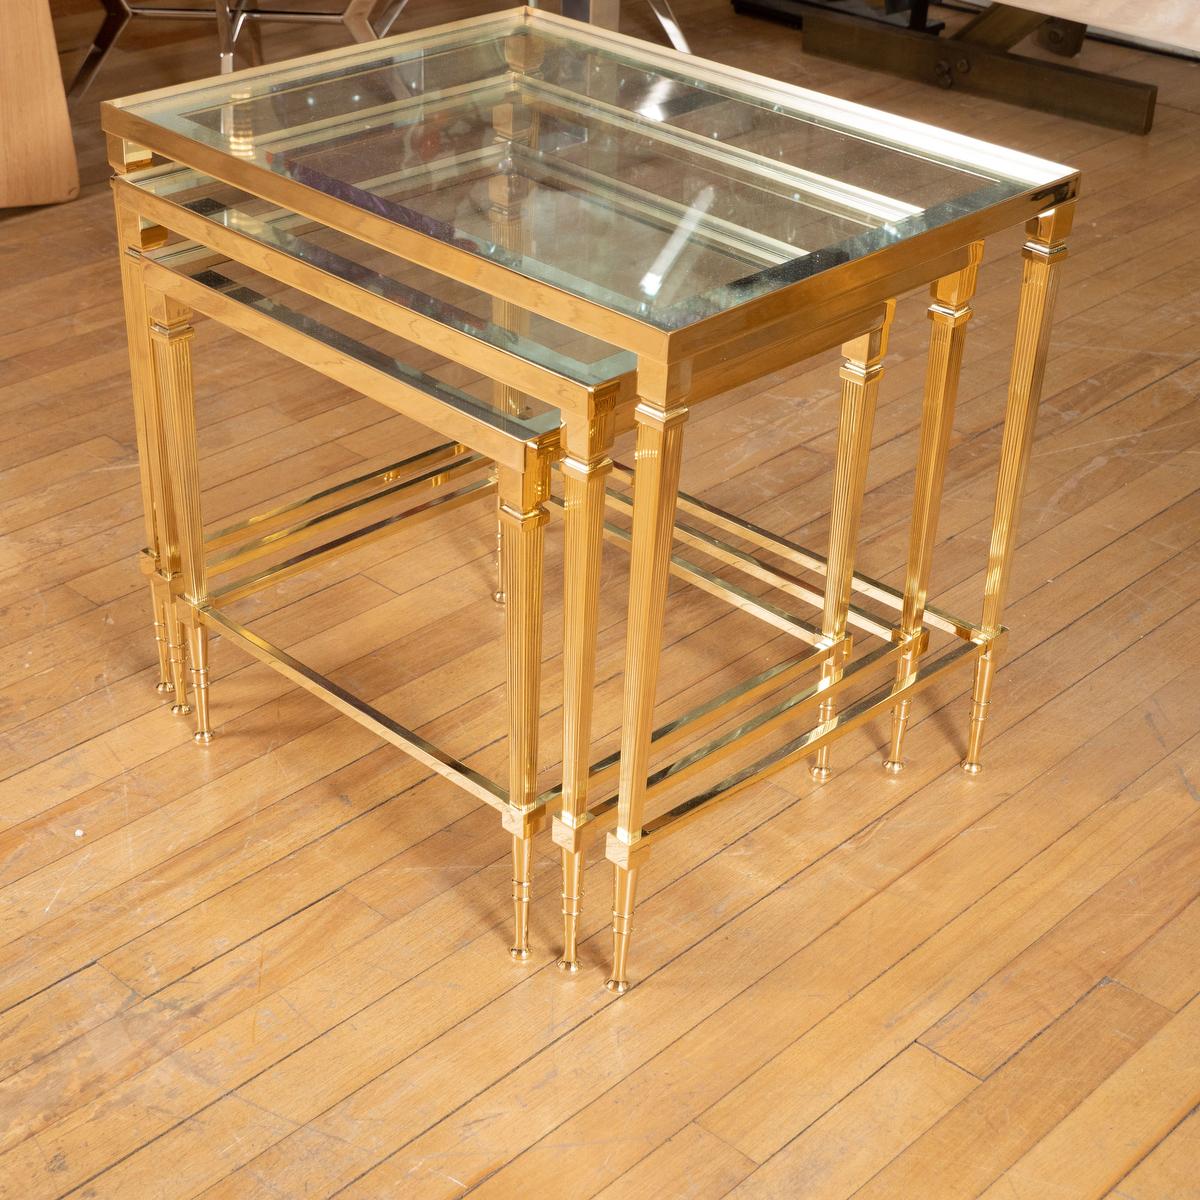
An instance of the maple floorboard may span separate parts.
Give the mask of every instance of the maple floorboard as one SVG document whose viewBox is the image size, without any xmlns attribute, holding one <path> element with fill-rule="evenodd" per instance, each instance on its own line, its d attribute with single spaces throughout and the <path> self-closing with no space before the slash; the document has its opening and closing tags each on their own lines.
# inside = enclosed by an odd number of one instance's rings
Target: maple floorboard
<svg viewBox="0 0 1200 1200">
<path fill-rule="evenodd" d="M 555 851 L 538 843 L 531 962 L 508 960 L 507 840 L 493 814 L 217 638 L 211 699 L 219 737 L 203 751 L 157 697 L 149 603 L 134 560 L 143 525 L 98 100 L 212 73 L 211 42 L 199 23 L 135 22 L 74 117 L 83 193 L 68 207 L 0 213 L 0 1200 L 419 1196 L 941 1198 L 1181 1200 L 1200 1195 L 1200 701 L 1200 494 L 1200 65 L 1090 41 L 1080 65 L 1160 84 L 1155 131 L 1143 139 L 803 56 L 799 32 L 735 15 L 723 0 L 677 0 L 676 9 L 698 53 L 1080 167 L 1083 196 L 1063 281 L 1007 616 L 1012 631 L 978 779 L 957 771 L 966 731 L 966 679 L 946 680 L 916 701 L 903 774 L 880 771 L 884 721 L 856 731 L 834 749 L 834 779 L 818 788 L 801 765 L 757 785 L 670 841 L 645 873 L 626 998 L 605 992 L 609 869 L 594 846 L 587 861 L 581 973 L 566 980 L 553 968 L 559 923 Z M 289 580 L 241 604 L 254 627 L 488 772 L 503 764 L 501 618 L 490 601 L 492 519 L 467 509 Z M 213 525 L 433 444 L 430 433 L 225 330 L 201 321 L 195 346 L 205 517 Z M 835 443 L 836 359 L 827 355 L 701 405 L 688 424 L 684 488 L 809 545 L 824 545 Z M 980 594 L 1020 269 L 1015 232 L 989 243 L 967 346 L 933 577 L 938 602 L 970 617 Z M 877 415 L 859 557 L 865 571 L 902 581 L 927 327 L 921 296 L 901 300 Z M 670 715 L 787 653 L 789 640 L 673 582 L 659 704 Z M 604 750 L 619 737 L 625 584 L 622 555 L 606 550 L 595 729 Z M 561 592 L 547 588 L 543 768 L 559 757 Z M 52 0 L 64 71 L 73 72 L 101 17 L 95 0 Z M 263 40 L 272 59 L 341 44 L 339 28 L 268 26 Z M 627 4 L 622 28 L 661 41 L 648 4 Z M 481 0 L 451 0 L 437 20 L 483 12 Z M 412 4 L 399 29 L 434 19 Z M 546 569 L 562 570 L 552 523 Z"/>
</svg>

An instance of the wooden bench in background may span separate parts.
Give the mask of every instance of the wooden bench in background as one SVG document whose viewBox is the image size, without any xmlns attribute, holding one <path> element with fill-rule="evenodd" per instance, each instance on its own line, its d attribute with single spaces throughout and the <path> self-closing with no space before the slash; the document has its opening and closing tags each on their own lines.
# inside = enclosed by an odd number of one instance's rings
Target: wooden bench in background
<svg viewBox="0 0 1200 1200">
<path fill-rule="evenodd" d="M 78 171 L 48 0 L 0 0 L 0 208 L 56 203 L 74 198 L 80 192 Z"/>
</svg>

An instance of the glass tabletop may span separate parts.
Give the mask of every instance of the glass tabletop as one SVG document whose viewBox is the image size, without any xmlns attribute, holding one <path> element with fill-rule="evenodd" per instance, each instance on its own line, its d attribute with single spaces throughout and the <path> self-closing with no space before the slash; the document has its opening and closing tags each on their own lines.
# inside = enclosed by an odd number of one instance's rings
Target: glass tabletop
<svg viewBox="0 0 1200 1200">
<path fill-rule="evenodd" d="M 252 189 L 255 173 L 287 178 L 293 184 L 663 330 L 678 329 L 815 274 L 1075 177 L 1066 167 L 526 9 L 517 10 L 116 103 L 143 123 L 216 151 L 241 165 L 234 182 Z"/>
</svg>

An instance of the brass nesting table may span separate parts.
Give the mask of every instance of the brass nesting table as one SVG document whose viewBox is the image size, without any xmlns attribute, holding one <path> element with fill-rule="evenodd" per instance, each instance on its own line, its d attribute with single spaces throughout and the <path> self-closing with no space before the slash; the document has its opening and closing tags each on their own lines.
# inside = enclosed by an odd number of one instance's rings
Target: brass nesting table
<svg viewBox="0 0 1200 1200">
<path fill-rule="evenodd" d="M 208 632 L 214 629 L 497 810 L 513 838 L 514 958 L 527 957 L 531 840 L 550 814 L 563 863 L 564 970 L 576 967 L 584 839 L 603 829 L 614 873 L 612 990 L 624 991 L 637 876 L 658 840 L 769 772 L 810 756 L 815 779 L 829 775 L 832 745 L 847 731 L 890 711 L 887 769 L 900 770 L 912 696 L 948 671 L 974 669 L 965 769 L 975 773 L 1004 629 L 1001 623 L 1048 344 L 1050 319 L 1079 177 L 1070 169 L 526 8 L 109 103 L 102 108 L 114 178 L 146 520 L 142 566 L 150 583 L 163 689 L 209 740 Z M 486 777 L 233 619 L 227 604 L 343 551 L 492 495 L 497 503 L 508 700 L 508 772 L 504 785 Z M 206 315 L 431 429 L 443 440 L 431 449 L 213 530 L 202 521 L 190 352 L 193 313 Z M 843 355 L 828 552 L 808 549 L 678 491 L 688 408 L 837 345 Z M 962 352 L 984 237 L 1024 222 L 1027 238 L 981 617 L 964 620 L 926 602 Z M 930 336 L 905 587 L 894 589 L 854 570 L 872 422 L 896 295 L 928 285 Z M 669 575 L 673 574 L 796 640 L 795 654 L 657 725 L 655 698 Z M 602 547 L 606 539 L 630 550 L 630 584 L 620 751 L 598 758 L 591 735 Z M 544 537 L 549 514 L 561 511 L 564 561 L 562 777 L 553 789 L 538 791 Z M 634 466 L 613 464 L 614 438 L 636 429 Z"/>
</svg>

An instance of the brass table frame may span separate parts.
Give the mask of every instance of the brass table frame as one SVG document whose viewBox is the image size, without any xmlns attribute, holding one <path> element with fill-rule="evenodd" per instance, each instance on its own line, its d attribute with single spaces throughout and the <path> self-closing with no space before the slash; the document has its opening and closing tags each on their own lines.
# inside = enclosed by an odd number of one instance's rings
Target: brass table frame
<svg viewBox="0 0 1200 1200">
<path fill-rule="evenodd" d="M 526 956 L 531 838 L 549 809 L 563 861 L 564 970 L 575 969 L 584 844 L 592 832 L 607 829 L 606 853 L 614 867 L 612 991 L 628 987 L 628 948 L 638 878 L 652 845 L 765 774 L 812 756 L 814 778 L 828 777 L 833 742 L 882 712 L 893 714 L 886 766 L 899 771 L 912 697 L 946 672 L 974 663 L 966 771 L 977 773 L 988 705 L 1005 632 L 1001 623 L 1048 347 L 1050 319 L 1078 184 L 1076 172 L 681 328 L 667 330 L 476 255 L 160 127 L 130 109 L 141 97 L 103 107 L 116 191 L 147 516 L 146 569 L 153 591 L 164 678 L 182 707 L 185 627 L 201 738 L 208 736 L 205 629 L 212 626 L 500 811 L 513 836 L 515 956 Z M 199 510 L 188 348 L 190 307 L 223 321 L 454 439 L 432 462 L 419 458 L 395 469 L 434 487 L 495 461 L 507 612 L 510 748 L 506 793 L 224 617 L 208 586 Z M 149 166 L 151 151 L 301 216 L 491 295 L 500 321 L 512 328 L 515 310 L 554 312 L 555 319 L 636 355 L 636 372 L 587 388 L 512 354 L 421 324 L 380 294 L 356 287 L 154 198 L 120 175 Z M 683 433 L 690 406 L 836 345 L 842 345 L 841 398 L 828 556 L 818 555 L 678 492 Z M 981 621 L 964 621 L 927 604 L 932 553 L 961 359 L 984 237 L 1023 221 L 1027 238 Z M 420 344 L 435 335 L 438 351 L 496 381 L 558 406 L 561 427 L 524 441 L 398 388 L 360 364 L 313 352 L 300 335 L 264 321 L 147 256 L 164 228 Z M 905 586 L 899 591 L 854 572 L 854 557 L 875 405 L 896 295 L 928 285 L 931 329 Z M 668 577 L 672 573 L 799 638 L 806 650 L 656 729 L 654 711 Z M 564 731 L 562 784 L 536 795 L 540 588 L 544 524 L 551 507 L 562 510 L 564 530 Z M 601 549 L 605 537 L 629 546 L 631 573 L 620 752 L 593 762 L 592 721 Z M 807 711 L 816 715 L 812 728 L 664 812 L 647 816 L 647 803 L 701 770 L 718 764 Z M 754 85 L 760 95 L 790 97 L 796 89 L 601 31 L 587 30 L 588 41 L 634 48 L 643 60 L 685 65 L 696 78 Z M 814 624 L 673 552 L 676 539 L 820 612 Z M 785 688 L 792 689 L 769 708 L 652 772 L 651 757 Z M 528 107 L 497 105 L 496 138 L 513 146 L 525 137 L 540 105 L 566 102 L 542 93 Z M 489 183 L 495 218 L 518 214 L 521 196 L 499 177 Z M 614 466 L 610 452 L 618 431 L 636 429 L 636 470 Z M 583 36 L 573 22 L 525 8 L 523 22 Z M 428 503 L 462 503 L 492 486 L 482 479 Z M 786 570 L 722 537 L 729 534 L 785 561 Z M 930 631 L 952 636 L 950 650 L 927 654 Z M 550 496 L 550 461 L 561 468 L 562 498 Z M 605 521 L 606 508 L 631 516 L 631 529 Z M 882 643 L 855 658 L 854 635 Z M 892 615 L 883 619 L 853 601 L 856 594 Z M 477 18 L 432 32 L 485 25 L 500 18 Z M 874 681 L 869 695 L 842 702 L 852 688 Z M 634 484 L 631 497 L 610 484 Z M 509 54 L 528 54 L 523 40 Z"/>
</svg>

